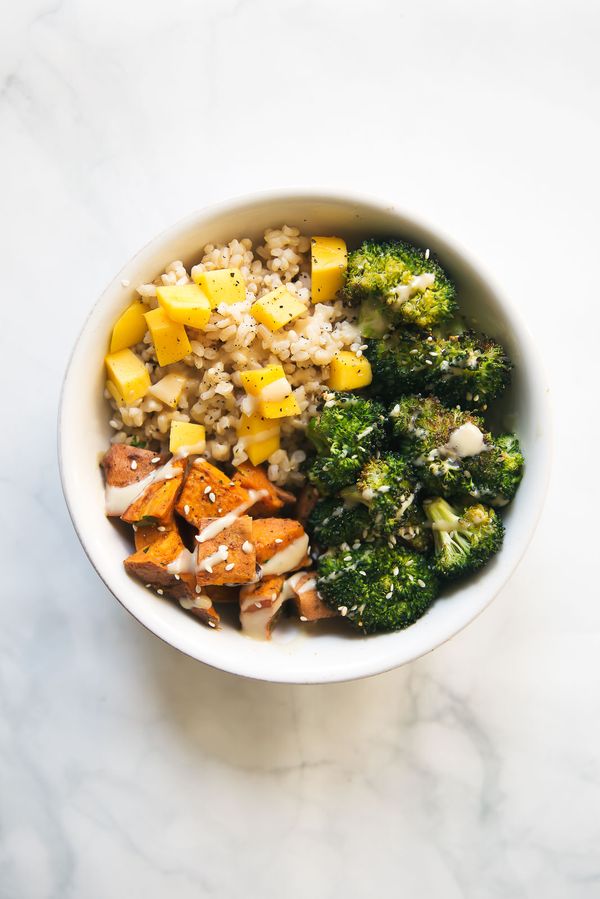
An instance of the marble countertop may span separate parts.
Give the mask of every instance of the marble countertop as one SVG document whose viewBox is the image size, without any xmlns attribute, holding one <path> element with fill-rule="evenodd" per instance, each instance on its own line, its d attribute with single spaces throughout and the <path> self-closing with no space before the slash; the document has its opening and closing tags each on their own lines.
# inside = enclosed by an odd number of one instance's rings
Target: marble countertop
<svg viewBox="0 0 600 899">
<path fill-rule="evenodd" d="M 78 899 L 191 897 L 360 897 L 385 894 L 452 899 L 591 899 L 600 893 L 600 612 L 594 500 L 600 495 L 588 461 L 600 438 L 597 410 L 597 242 L 600 58 L 596 50 L 600 11 L 590 2 L 442 3 L 229 0 L 167 4 L 25 0 L 5 7 L 0 42 L 2 304 L 0 337 L 5 404 L 18 408 L 5 423 L 2 450 L 0 657 L 0 896 L 4 899 Z M 249 682 L 202 667 L 149 635 L 112 599 L 89 565 L 70 525 L 56 473 L 55 420 L 60 384 L 70 347 L 93 300 L 126 259 L 165 225 L 208 202 L 257 188 L 316 185 L 372 192 L 418 211 L 469 247 L 519 302 L 549 364 L 556 416 L 554 473 L 544 516 L 525 559 L 491 608 L 453 641 L 411 666 L 366 681 L 323 687 L 288 687 Z"/>
</svg>

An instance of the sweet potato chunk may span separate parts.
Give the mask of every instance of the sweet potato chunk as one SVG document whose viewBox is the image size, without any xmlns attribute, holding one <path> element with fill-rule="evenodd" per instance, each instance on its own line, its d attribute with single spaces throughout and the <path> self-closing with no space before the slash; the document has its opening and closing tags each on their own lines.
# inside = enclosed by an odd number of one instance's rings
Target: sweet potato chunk
<svg viewBox="0 0 600 899">
<path fill-rule="evenodd" d="M 272 575 L 284 573 L 295 570 L 309 564 L 309 560 L 307 556 L 308 546 L 308 536 L 299 522 L 294 519 L 266 518 L 252 520 L 252 538 L 255 545 L 257 561 L 261 566 L 264 574 Z"/>
<path fill-rule="evenodd" d="M 319 494 L 315 487 L 307 483 L 302 489 L 297 500 L 295 510 L 295 516 L 303 525 L 307 525 L 308 519 L 318 500 Z"/>
<path fill-rule="evenodd" d="M 217 626 L 220 619 L 210 600 L 207 604 L 206 598 L 200 599 L 196 589 L 196 578 L 194 573 L 175 574 L 168 570 L 168 565 L 176 560 L 185 548 L 175 526 L 161 533 L 156 526 L 136 530 L 136 545 L 141 545 L 139 549 L 125 560 L 124 564 L 127 571 L 138 578 L 147 585 L 154 587 L 158 593 L 179 601 L 182 606 L 207 623 Z M 149 540 L 144 547 L 142 543 Z"/>
<path fill-rule="evenodd" d="M 211 598 L 213 602 L 222 603 L 230 603 L 239 601 L 239 586 L 215 585 L 202 587 L 202 592 L 207 594 Z"/>
<path fill-rule="evenodd" d="M 113 444 L 104 456 L 101 465 L 104 470 L 105 478 L 107 485 L 117 487 L 124 487 L 144 479 L 162 463 L 163 459 L 155 453 L 147 450 L 123 444 Z M 157 462 L 151 462 L 154 458 Z"/>
<path fill-rule="evenodd" d="M 265 491 L 265 495 L 252 506 L 250 510 L 253 517 L 267 516 L 277 512 L 286 504 L 295 503 L 295 496 L 275 486 L 269 479 L 264 469 L 259 466 L 253 466 L 248 461 L 239 465 L 232 480 L 249 491 Z"/>
<path fill-rule="evenodd" d="M 292 593 L 292 601 L 301 620 L 310 622 L 328 618 L 337 617 L 338 613 L 322 600 L 316 588 L 316 571 L 300 572 L 288 579 L 287 584 Z"/>
<path fill-rule="evenodd" d="M 247 490 L 238 483 L 234 483 L 229 477 L 203 459 L 196 459 L 190 466 L 176 505 L 176 511 L 187 521 L 198 528 L 202 520 L 213 517 L 220 517 L 246 503 L 246 510 L 252 504 Z"/>
<path fill-rule="evenodd" d="M 201 587 L 205 585 L 245 584 L 256 580 L 256 556 L 252 540 L 252 519 L 248 516 L 241 516 L 215 536 L 198 543 L 197 556 L 197 585 Z M 205 518 L 200 520 L 200 538 L 204 529 L 218 519 Z"/>
<path fill-rule="evenodd" d="M 240 621 L 243 632 L 249 636 L 261 640 L 269 640 L 277 617 L 279 613 L 285 597 L 284 589 L 284 578 L 279 576 L 269 576 L 264 578 L 260 582 L 242 587 L 240 591 Z"/>
<path fill-rule="evenodd" d="M 186 464 L 186 459 L 174 459 L 170 464 L 174 470 L 178 472 L 175 477 L 167 479 L 159 479 L 149 484 L 140 496 L 132 502 L 120 518 L 129 523 L 144 523 L 164 525 L 172 516 L 176 501 L 182 486 Z"/>
</svg>

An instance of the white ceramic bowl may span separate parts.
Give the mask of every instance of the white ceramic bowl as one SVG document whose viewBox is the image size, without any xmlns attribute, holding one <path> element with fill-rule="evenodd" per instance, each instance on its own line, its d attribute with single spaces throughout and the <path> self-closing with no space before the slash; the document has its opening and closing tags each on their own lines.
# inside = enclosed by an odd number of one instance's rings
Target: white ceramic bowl
<svg viewBox="0 0 600 899">
<path fill-rule="evenodd" d="M 76 531 L 93 566 L 116 598 L 148 629 L 189 656 L 228 672 L 276 682 L 311 683 L 342 681 L 380 673 L 422 656 L 460 631 L 488 605 L 512 573 L 529 542 L 541 510 L 549 472 L 550 436 L 548 388 L 534 343 L 512 305 L 452 241 L 391 204 L 348 195 L 320 195 L 278 192 L 237 199 L 198 212 L 156 237 L 122 269 L 95 304 L 76 343 L 65 377 L 59 419 L 59 452 L 63 490 Z M 111 431 L 103 391 L 103 361 L 112 324 L 133 295 L 135 285 L 153 280 L 173 258 L 193 263 L 205 243 L 219 243 L 247 235 L 258 240 L 264 229 L 286 223 L 299 225 L 306 234 L 340 234 L 351 244 L 372 235 L 401 236 L 421 246 L 432 247 L 457 283 L 461 309 L 481 327 L 506 345 L 516 366 L 513 385 L 500 410 L 506 426 L 514 427 L 521 438 L 527 463 L 524 479 L 514 502 L 506 511 L 506 539 L 501 553 L 477 576 L 449 591 L 437 601 L 423 618 L 404 631 L 360 638 L 341 622 L 319 624 L 309 633 L 301 625 L 285 624 L 270 643 L 254 642 L 229 625 L 216 632 L 203 626 L 176 605 L 158 597 L 127 575 L 121 562 L 130 550 L 124 532 L 104 516 L 103 483 L 97 459 L 108 445 Z M 125 289 L 121 283 L 125 278 L 132 286 Z"/>
</svg>

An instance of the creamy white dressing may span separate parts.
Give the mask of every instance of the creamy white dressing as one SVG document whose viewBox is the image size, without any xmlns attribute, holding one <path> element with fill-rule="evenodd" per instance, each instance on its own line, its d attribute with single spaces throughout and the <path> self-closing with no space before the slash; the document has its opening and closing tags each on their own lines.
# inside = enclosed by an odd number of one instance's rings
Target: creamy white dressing
<svg viewBox="0 0 600 899">
<path fill-rule="evenodd" d="M 211 554 L 198 562 L 198 570 L 204 570 L 211 573 L 214 566 L 222 562 L 227 561 L 228 555 L 228 548 L 225 546 L 220 546 L 217 551 Z"/>
<path fill-rule="evenodd" d="M 261 565 L 261 571 L 263 576 L 268 575 L 280 575 L 292 570 L 299 565 L 306 556 L 309 542 L 308 535 L 303 534 L 286 547 L 273 555 L 270 559 Z"/>
<path fill-rule="evenodd" d="M 484 436 L 480 429 L 471 422 L 467 422 L 452 432 L 449 437 L 448 442 L 439 450 L 448 456 L 461 459 L 478 455 L 486 448 Z"/>
<path fill-rule="evenodd" d="M 187 610 L 194 609 L 207 610 L 211 608 L 213 604 L 211 599 L 207 595 L 201 594 L 191 599 L 186 597 L 178 599 L 181 607 Z"/>
<path fill-rule="evenodd" d="M 281 377 L 262 388 L 260 392 L 260 399 L 263 401 L 272 401 L 276 402 L 281 400 L 288 396 L 292 393 L 292 388 L 287 378 Z"/>
<path fill-rule="evenodd" d="M 185 547 L 174 560 L 167 565 L 167 571 L 172 574 L 195 574 L 197 565 L 195 552 L 191 552 Z"/>
<path fill-rule="evenodd" d="M 144 478 L 131 484 L 120 487 L 105 484 L 105 511 L 108 516 L 120 516 L 140 497 L 151 484 L 163 480 L 173 479 L 181 474 L 181 468 L 173 463 L 178 460 L 173 458 L 164 465 L 152 471 Z"/>
<path fill-rule="evenodd" d="M 268 600 L 263 598 L 262 600 L 250 591 L 243 588 L 240 592 L 240 621 L 243 632 L 252 639 L 267 640 L 269 636 L 268 629 L 269 622 L 276 616 L 284 600 L 290 597 L 285 595 L 284 588 L 274 599 Z M 257 603 L 262 604 L 257 607 Z"/>
<path fill-rule="evenodd" d="M 423 291 L 432 286 L 435 282 L 435 276 L 433 273 L 425 272 L 421 274 L 413 276 L 408 283 L 399 285 L 392 292 L 403 302 L 412 298 L 417 291 Z"/>
<path fill-rule="evenodd" d="M 249 498 L 231 511 L 220 518 L 216 519 L 200 531 L 196 538 L 199 544 L 215 537 L 225 529 L 230 526 L 254 504 L 268 495 L 269 491 L 265 489 L 260 490 L 249 490 Z"/>
</svg>

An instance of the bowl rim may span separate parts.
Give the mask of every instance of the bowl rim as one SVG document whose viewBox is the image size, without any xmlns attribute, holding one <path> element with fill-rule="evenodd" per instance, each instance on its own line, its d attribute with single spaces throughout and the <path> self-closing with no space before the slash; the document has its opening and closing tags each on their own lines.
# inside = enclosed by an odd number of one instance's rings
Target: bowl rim
<svg viewBox="0 0 600 899">
<path fill-rule="evenodd" d="M 72 524 L 86 555 L 97 574 L 110 592 L 125 610 L 155 636 L 185 655 L 218 670 L 270 683 L 307 684 L 346 682 L 376 675 L 400 667 L 426 655 L 458 634 L 480 615 L 492 602 L 510 579 L 522 560 L 536 530 L 546 499 L 553 457 L 553 435 L 551 393 L 545 367 L 539 351 L 520 310 L 490 274 L 461 243 L 424 217 L 408 208 L 373 195 L 352 191 L 300 187 L 270 189 L 235 195 L 226 199 L 200 207 L 163 229 L 139 248 L 121 267 L 91 306 L 80 327 L 65 368 L 61 386 L 57 419 L 57 454 L 62 491 Z M 461 623 L 442 636 L 437 635 L 423 648 L 400 652 L 395 660 L 378 661 L 376 654 L 356 665 L 356 670 L 335 670 L 326 676 L 311 677 L 309 671 L 301 678 L 282 669 L 280 677 L 263 674 L 259 668 L 242 664 L 220 663 L 214 653 L 208 660 L 202 652 L 195 653 L 175 639 L 136 615 L 125 598 L 112 586 L 109 575 L 104 573 L 88 546 L 77 516 L 72 498 L 73 485 L 65 466 L 66 407 L 72 369 L 82 337 L 95 313 L 120 280 L 123 273 L 141 256 L 153 247 L 159 252 L 161 244 L 176 233 L 188 231 L 201 220 L 234 213 L 237 209 L 271 201 L 285 201 L 296 202 L 355 204 L 370 208 L 374 213 L 390 214 L 436 236 L 480 278 L 497 299 L 514 328 L 517 341 L 530 362 L 527 379 L 540 414 L 548 429 L 548 437 L 540 454 L 542 463 L 536 471 L 534 500 L 536 507 L 513 561 L 488 597 Z"/>
</svg>

